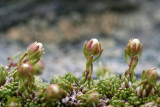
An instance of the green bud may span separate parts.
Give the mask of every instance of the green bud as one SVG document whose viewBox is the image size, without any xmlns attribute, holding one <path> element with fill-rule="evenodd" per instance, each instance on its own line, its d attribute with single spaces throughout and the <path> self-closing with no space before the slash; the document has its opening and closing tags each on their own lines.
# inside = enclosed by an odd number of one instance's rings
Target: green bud
<svg viewBox="0 0 160 107">
<path fill-rule="evenodd" d="M 99 94 L 95 92 L 94 92 L 90 94 L 89 95 L 87 101 L 91 103 L 94 103 L 92 102 L 97 103 L 99 102 Z"/>
<path fill-rule="evenodd" d="M 51 84 L 51 86 L 50 84 L 46 90 L 47 98 L 61 98 L 62 96 L 62 91 L 59 86 L 60 85 L 55 84 Z"/>
</svg>

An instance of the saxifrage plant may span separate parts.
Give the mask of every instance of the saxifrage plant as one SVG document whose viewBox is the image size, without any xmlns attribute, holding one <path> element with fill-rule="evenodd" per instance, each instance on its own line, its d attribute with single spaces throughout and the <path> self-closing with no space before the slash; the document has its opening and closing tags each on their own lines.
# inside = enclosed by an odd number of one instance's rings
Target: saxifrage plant
<svg viewBox="0 0 160 107">
<path fill-rule="evenodd" d="M 137 80 L 134 71 L 140 58 L 142 53 L 143 47 L 139 39 L 135 39 L 131 38 L 127 44 L 124 55 L 127 63 L 129 67 L 122 76 L 116 74 L 112 74 L 109 69 L 105 67 L 100 63 L 99 67 L 96 73 L 97 75 L 97 79 L 92 79 L 93 67 L 93 63 L 102 55 L 103 49 L 100 42 L 96 39 L 92 39 L 84 44 L 83 53 L 85 57 L 86 61 L 86 69 L 84 70 L 80 79 L 74 75 L 69 72 L 63 76 L 56 75 L 51 78 L 50 83 L 43 82 L 36 74 L 41 74 L 44 68 L 44 64 L 41 58 L 44 52 L 42 44 L 35 42 L 28 47 L 26 52 L 21 56 L 18 62 L 14 62 L 13 58 L 9 58 L 9 66 L 5 67 L 1 65 L 0 68 L 0 107 L 93 107 L 102 107 L 106 106 L 111 107 L 111 106 L 118 107 L 156 107 L 160 106 L 160 84 L 157 83 L 158 77 L 155 67 L 147 70 L 143 70 L 141 80 Z"/>
</svg>

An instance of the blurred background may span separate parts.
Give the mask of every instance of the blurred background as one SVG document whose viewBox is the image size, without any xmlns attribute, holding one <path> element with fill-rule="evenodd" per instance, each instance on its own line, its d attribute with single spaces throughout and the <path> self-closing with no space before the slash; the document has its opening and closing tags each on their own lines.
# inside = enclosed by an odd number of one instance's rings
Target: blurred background
<svg viewBox="0 0 160 107">
<path fill-rule="evenodd" d="M 125 61 L 124 56 L 124 50 L 127 43 L 129 39 L 134 38 L 139 38 L 143 44 L 143 52 L 137 67 L 135 70 L 136 75 L 140 77 L 143 69 L 148 69 L 152 67 L 156 67 L 158 72 L 160 69 L 160 7 L 160 0 L 91 0 L 24 0 L 14 0 L 8 1 L 4 0 L 0 0 L 0 63 L 4 65 L 8 64 L 7 58 L 14 56 L 18 52 L 25 52 L 29 44 L 35 41 L 42 42 L 44 46 L 45 52 L 42 59 L 44 60 L 46 68 L 44 72 L 40 77 L 46 81 L 48 81 L 53 75 L 58 74 L 63 75 L 68 72 L 72 72 L 80 78 L 82 73 L 85 68 L 85 59 L 82 52 L 83 44 L 86 40 L 90 40 L 92 38 L 98 38 L 104 48 L 104 52 L 99 60 L 105 65 L 114 73 L 123 74 L 128 67 Z M 98 65 L 98 61 L 94 63 L 94 72 L 93 76 L 95 76 L 95 72 Z"/>
</svg>

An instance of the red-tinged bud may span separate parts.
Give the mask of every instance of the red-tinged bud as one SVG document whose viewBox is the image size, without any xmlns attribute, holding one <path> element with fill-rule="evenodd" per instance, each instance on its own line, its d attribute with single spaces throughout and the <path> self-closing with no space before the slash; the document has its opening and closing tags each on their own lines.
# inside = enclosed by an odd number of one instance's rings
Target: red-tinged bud
<svg viewBox="0 0 160 107">
<path fill-rule="evenodd" d="M 156 72 L 156 68 L 152 68 L 148 70 L 143 70 L 142 76 L 142 80 L 146 80 L 145 79 L 149 82 L 152 83 L 156 83 L 156 82 L 158 79 L 158 73 Z"/>
<path fill-rule="evenodd" d="M 34 65 L 34 69 L 37 75 L 38 74 L 42 74 L 42 72 L 44 69 L 45 65 L 43 61 L 41 60 L 40 60 Z"/>
<path fill-rule="evenodd" d="M 44 53 L 44 49 L 42 43 L 39 43 L 36 42 L 32 43 L 32 44 L 28 46 L 27 51 L 28 49 L 28 54 L 31 55 L 37 53 L 38 53 L 39 57 L 40 56 Z"/>
<path fill-rule="evenodd" d="M 88 100 L 87 98 L 88 102 L 93 103 L 98 103 L 99 101 L 99 94 L 95 92 L 94 92 L 90 94 L 89 93 Z"/>
<path fill-rule="evenodd" d="M 142 44 L 139 39 L 135 39 L 137 38 L 133 39 L 133 38 L 128 41 L 130 42 L 128 42 L 126 47 L 126 51 L 129 57 L 132 58 L 134 56 L 138 56 L 138 58 L 141 56 L 143 48 Z"/>
<path fill-rule="evenodd" d="M 101 51 L 101 46 L 100 42 L 96 39 L 94 39 L 96 38 L 92 39 L 86 43 L 86 45 L 85 50 L 86 48 L 85 52 L 89 54 L 87 55 L 98 55 Z"/>
<path fill-rule="evenodd" d="M 61 98 L 62 96 L 62 91 L 59 86 L 60 85 L 55 84 L 51 84 L 51 86 L 50 84 L 46 90 L 47 98 Z"/>
<path fill-rule="evenodd" d="M 22 64 L 21 65 L 19 69 L 18 67 L 18 76 L 22 78 L 28 78 L 33 77 L 35 72 L 32 65 L 29 63 L 24 63 Z"/>
</svg>

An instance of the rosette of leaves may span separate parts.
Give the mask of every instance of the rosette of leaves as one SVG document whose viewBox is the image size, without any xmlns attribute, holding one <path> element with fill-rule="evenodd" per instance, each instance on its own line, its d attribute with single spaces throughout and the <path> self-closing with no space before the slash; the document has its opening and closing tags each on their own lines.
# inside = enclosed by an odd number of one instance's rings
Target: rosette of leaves
<svg viewBox="0 0 160 107">
<path fill-rule="evenodd" d="M 39 106 L 50 107 L 54 106 L 59 107 L 57 106 L 61 107 L 62 105 L 61 101 L 60 101 L 63 97 L 67 96 L 66 95 L 65 91 L 60 88 L 59 85 L 55 84 L 52 84 L 50 85 L 46 88 L 42 90 L 39 91 L 37 95 L 37 99 L 35 99 L 38 105 L 39 104 L 41 105 Z"/>
<path fill-rule="evenodd" d="M 120 100 L 116 97 L 112 97 L 112 99 L 108 102 L 114 107 L 125 107 L 125 100 Z"/>
<path fill-rule="evenodd" d="M 99 64 L 96 74 L 97 79 L 100 80 L 105 80 L 114 81 L 115 82 L 120 80 L 120 76 L 116 74 L 112 74 L 109 69 L 110 68 L 105 67 L 100 61 Z"/>
<path fill-rule="evenodd" d="M 133 93 L 129 96 L 128 100 L 131 105 L 137 106 L 141 104 L 141 98 L 140 98 L 134 93 Z"/>
<path fill-rule="evenodd" d="M 109 69 L 110 68 L 105 67 L 100 61 L 98 67 L 96 74 L 97 79 L 102 79 L 100 80 L 109 79 L 111 76 L 112 78 L 112 75 Z"/>
<path fill-rule="evenodd" d="M 76 75 L 71 74 L 71 72 L 70 72 L 66 74 L 65 74 L 62 78 L 72 83 L 74 83 L 78 84 L 79 80 L 80 79 L 75 76 Z"/>
<path fill-rule="evenodd" d="M 96 91 L 94 90 L 96 89 L 93 89 L 88 91 L 84 94 L 82 93 L 77 96 L 77 98 L 79 101 L 79 105 L 80 107 L 84 106 L 89 107 L 93 106 L 97 106 L 100 101 L 100 100 L 102 97 L 103 96 Z"/>
<path fill-rule="evenodd" d="M 134 90 L 131 88 L 125 88 L 123 89 L 119 89 L 115 95 L 118 99 L 123 100 L 128 100 L 128 98 L 133 92 L 134 94 Z"/>
<path fill-rule="evenodd" d="M 6 106 L 9 107 L 22 107 L 22 103 L 20 98 L 10 97 L 8 97 L 8 99 L 6 103 Z"/>
<path fill-rule="evenodd" d="M 142 98 L 136 95 L 136 93 L 132 93 L 130 97 L 129 96 L 128 100 L 131 105 L 137 106 L 144 105 L 146 106 L 147 104 L 144 103 L 148 103 L 153 101 L 156 101 L 158 97 L 158 95 L 154 94 L 155 95 L 150 95 L 146 97 L 142 97 Z"/>
<path fill-rule="evenodd" d="M 154 101 L 155 102 L 158 97 L 158 95 L 154 94 L 155 95 L 150 95 L 146 97 L 142 97 L 141 100 L 142 104 L 148 103 Z"/>
<path fill-rule="evenodd" d="M 103 95 L 105 95 L 110 98 L 113 96 L 114 96 L 114 95 L 118 90 L 120 86 L 120 81 L 114 81 L 114 78 L 112 81 L 112 78 L 109 82 L 109 80 L 99 80 L 99 82 L 98 82 L 96 87 L 98 92 L 102 94 Z"/>
<path fill-rule="evenodd" d="M 43 82 L 41 78 L 37 76 L 35 76 L 35 83 L 34 83 L 36 86 L 37 91 L 39 91 L 39 90 L 47 88 L 47 87 L 49 84 L 50 83 Z"/>
<path fill-rule="evenodd" d="M 120 77 L 120 76 L 115 74 L 111 74 L 111 72 L 106 67 L 101 64 L 103 63 L 99 63 L 99 66 L 96 73 L 97 75 L 98 81 L 97 79 L 97 84 L 94 86 L 96 87 L 98 92 L 104 95 L 105 95 L 110 98 L 115 94 L 120 87 L 121 82 Z"/>
<path fill-rule="evenodd" d="M 58 84 L 61 88 L 67 92 L 74 90 L 73 89 L 73 84 L 77 83 L 75 84 L 77 84 L 79 79 L 75 76 L 70 73 L 68 73 L 63 76 L 53 76 L 50 82 L 52 84 Z"/>
<path fill-rule="evenodd" d="M 157 85 L 158 75 L 155 68 L 152 68 L 148 70 L 143 70 L 142 77 L 141 81 L 139 82 L 138 86 L 135 91 L 136 92 L 137 96 L 142 97 L 146 97 L 150 95 L 158 94 Z"/>
<path fill-rule="evenodd" d="M 18 88 L 18 82 L 13 82 L 5 84 L 0 88 L 0 99 L 1 101 L 4 100 L 2 101 L 8 100 L 6 99 L 10 96 L 16 96 L 16 91 Z"/>
</svg>

